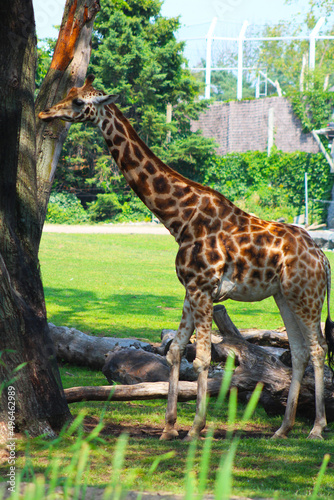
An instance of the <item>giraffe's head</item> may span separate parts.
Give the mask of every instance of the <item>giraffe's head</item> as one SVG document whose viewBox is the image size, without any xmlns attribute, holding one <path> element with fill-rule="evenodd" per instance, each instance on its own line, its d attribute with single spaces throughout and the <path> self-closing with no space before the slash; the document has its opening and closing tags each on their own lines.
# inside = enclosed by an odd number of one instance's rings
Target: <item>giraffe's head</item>
<svg viewBox="0 0 334 500">
<path fill-rule="evenodd" d="M 95 89 L 92 85 L 95 77 L 93 75 L 89 75 L 82 87 L 73 87 L 65 98 L 50 108 L 48 108 L 38 114 L 39 118 L 45 121 L 51 121 L 55 119 L 61 119 L 70 122 L 81 122 L 92 121 L 98 116 L 99 110 L 104 106 L 110 104 L 116 100 L 117 96 L 107 95 L 100 91 Z"/>
</svg>

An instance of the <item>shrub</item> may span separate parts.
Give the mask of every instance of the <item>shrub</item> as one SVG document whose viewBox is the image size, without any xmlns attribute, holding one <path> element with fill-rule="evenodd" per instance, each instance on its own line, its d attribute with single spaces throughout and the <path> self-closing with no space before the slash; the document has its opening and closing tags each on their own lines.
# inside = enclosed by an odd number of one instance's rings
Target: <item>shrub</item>
<svg viewBox="0 0 334 500">
<path fill-rule="evenodd" d="M 328 163 L 322 154 L 312 154 L 301 152 L 285 153 L 275 150 L 269 157 L 263 152 L 232 153 L 222 157 L 216 157 L 215 161 L 206 172 L 205 183 L 211 187 L 219 191 L 240 207 L 265 219 L 275 219 L 282 217 L 288 222 L 292 221 L 294 216 L 305 211 L 304 172 L 308 173 L 308 184 L 311 218 L 319 222 L 326 220 L 328 204 L 326 201 L 330 199 L 333 180 Z"/>
<path fill-rule="evenodd" d="M 73 193 L 60 192 L 62 193 L 52 193 L 49 201 L 46 219 L 46 222 L 64 224 L 81 224 L 89 221 L 89 218 L 80 201 Z"/>
<path fill-rule="evenodd" d="M 88 213 L 90 218 L 93 222 L 106 221 L 104 222 L 110 221 L 115 218 L 116 215 L 122 212 L 122 206 L 119 201 L 117 195 L 114 193 L 108 193 L 106 194 L 98 194 L 96 200 L 88 205 Z"/>
</svg>

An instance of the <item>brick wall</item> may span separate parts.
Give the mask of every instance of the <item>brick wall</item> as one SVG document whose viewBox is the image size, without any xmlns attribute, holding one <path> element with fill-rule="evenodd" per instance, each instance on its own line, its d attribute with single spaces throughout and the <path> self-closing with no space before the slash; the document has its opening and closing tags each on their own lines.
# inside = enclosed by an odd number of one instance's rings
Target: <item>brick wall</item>
<svg viewBox="0 0 334 500">
<path fill-rule="evenodd" d="M 300 120 L 294 115 L 290 102 L 285 97 L 272 97 L 246 101 L 233 101 L 226 103 L 217 102 L 211 105 L 206 112 L 201 114 L 198 121 L 192 121 L 192 130 L 195 131 L 200 129 L 206 137 L 214 138 L 219 145 L 217 152 L 223 155 L 230 152 L 245 152 L 251 150 L 267 151 L 268 139 L 268 121 L 269 109 L 273 107 L 274 121 L 274 143 L 277 148 L 285 152 L 290 152 L 298 150 L 313 153 L 317 153 L 319 149 L 312 135 L 302 133 Z"/>
</svg>

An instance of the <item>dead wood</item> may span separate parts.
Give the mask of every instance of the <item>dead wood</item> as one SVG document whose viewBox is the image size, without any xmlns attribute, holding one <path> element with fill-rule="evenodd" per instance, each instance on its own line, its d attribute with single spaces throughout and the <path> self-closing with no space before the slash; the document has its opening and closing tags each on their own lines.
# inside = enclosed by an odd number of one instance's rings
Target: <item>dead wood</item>
<svg viewBox="0 0 334 500">
<path fill-rule="evenodd" d="M 65 389 L 65 396 L 68 403 L 78 402 L 83 400 L 92 401 L 126 401 L 139 400 L 162 399 L 167 399 L 168 391 L 168 382 L 153 382 L 151 383 L 141 383 L 133 385 L 98 386 L 76 387 Z M 197 396 L 197 382 L 179 381 L 179 390 L 178 401 L 184 401 L 195 400 Z M 211 395 L 217 395 L 219 391 L 221 383 L 221 378 L 215 378 L 208 381 L 208 393 Z"/>
<path fill-rule="evenodd" d="M 212 360 L 217 363 L 224 362 L 229 353 L 234 353 L 236 367 L 232 379 L 232 386 L 238 389 L 239 399 L 247 402 L 259 381 L 264 385 L 260 401 L 268 414 L 284 414 L 291 378 L 291 368 L 284 363 L 277 354 L 282 350 L 258 346 L 247 341 L 230 319 L 224 306 L 219 305 L 214 308 L 213 318 L 220 332 L 220 336 L 214 336 L 215 341 L 212 345 Z M 168 382 L 146 382 L 133 385 L 126 385 L 91 387 L 83 387 L 67 389 L 65 393 L 68 402 L 72 402 L 84 400 L 100 400 L 123 401 L 167 398 Z M 81 361 L 90 360 L 98 354 L 100 360 L 104 363 L 106 345 L 110 351 L 109 341 L 115 342 L 115 339 L 101 339 L 87 336 L 76 331 L 62 328 L 60 332 L 66 339 L 67 347 L 61 349 L 56 345 L 57 352 L 63 357 L 67 353 L 71 353 L 71 360 L 76 359 L 79 351 Z M 298 411 L 300 415 L 314 419 L 314 380 L 313 369 L 310 365 L 306 370 L 299 399 Z M 331 372 L 327 367 L 325 374 L 325 401 L 328 422 L 334 420 L 334 389 Z M 184 401 L 196 398 L 197 390 L 196 382 L 180 381 L 179 390 L 179 400 Z M 209 394 L 214 395 L 218 394 L 222 376 L 222 371 L 209 380 Z M 185 353 L 187 360 L 191 362 L 195 355 L 196 344 L 189 344 Z M 126 350 L 127 364 L 131 356 L 130 349 Z M 124 367 L 120 365 L 118 369 L 121 373 Z"/>
</svg>

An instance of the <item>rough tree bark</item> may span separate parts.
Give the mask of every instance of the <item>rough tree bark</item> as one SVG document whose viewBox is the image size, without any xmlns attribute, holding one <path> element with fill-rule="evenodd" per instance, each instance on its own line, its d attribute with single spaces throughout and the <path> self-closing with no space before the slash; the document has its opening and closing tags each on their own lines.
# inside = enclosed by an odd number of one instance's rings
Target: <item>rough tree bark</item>
<svg viewBox="0 0 334 500">
<path fill-rule="evenodd" d="M 2 0 L 0 7 L 0 232 L 0 388 L 4 387 L 0 396 L 0 437 L 5 438 L 8 415 L 7 384 L 15 387 L 15 414 L 16 430 L 26 430 L 32 435 L 46 434 L 52 436 L 71 417 L 63 391 L 47 323 L 43 289 L 39 270 L 38 251 L 52 180 L 45 157 L 50 149 L 60 152 L 58 145 L 64 140 L 64 135 L 53 137 L 52 128 L 38 127 L 39 162 L 37 169 L 36 154 L 36 130 L 34 96 L 34 85 L 36 62 L 36 43 L 34 14 L 31 0 Z M 59 39 L 53 62 L 41 96 L 38 101 L 40 107 L 46 107 L 46 95 L 49 84 L 54 90 L 54 99 L 59 100 L 72 84 L 82 78 L 88 64 L 92 26 L 92 20 L 98 8 L 98 2 L 86 0 L 68 0 L 66 6 Z M 80 70 L 71 64 L 76 58 L 77 51 L 85 54 L 85 63 Z M 13 382 L 14 371 L 20 364 L 25 364 L 16 374 Z M 57 159 L 54 151 L 47 156 Z"/>
</svg>

